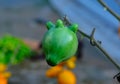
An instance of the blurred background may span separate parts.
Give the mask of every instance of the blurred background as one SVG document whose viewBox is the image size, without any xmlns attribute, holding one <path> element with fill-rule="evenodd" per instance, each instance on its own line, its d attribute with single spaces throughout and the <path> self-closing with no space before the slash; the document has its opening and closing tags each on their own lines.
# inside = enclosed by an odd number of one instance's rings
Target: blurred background
<svg viewBox="0 0 120 84">
<path fill-rule="evenodd" d="M 61 18 L 65 15 L 67 15 L 71 22 L 79 24 L 79 29 L 80 29 L 89 35 L 90 35 L 93 28 L 96 28 L 95 37 L 96 41 L 97 40 L 103 41 L 102 42 L 101 46 L 108 52 L 118 65 L 120 65 L 120 51 L 119 53 L 120 47 L 120 38 L 118 29 L 119 29 L 120 24 L 118 20 L 107 11 L 106 10 L 97 0 L 44 0 L 0 0 L 0 37 L 1 37 L 7 34 L 10 34 L 19 38 L 20 38 L 30 46 L 33 50 L 37 48 L 36 47 L 40 46 L 41 41 L 44 34 L 47 30 L 45 26 L 45 25 L 47 21 L 51 21 L 56 22 L 57 19 Z M 76 76 L 77 80 L 77 84 L 117 84 L 117 81 L 113 79 L 113 76 L 117 74 L 119 72 L 116 68 L 101 52 L 101 51 L 94 47 L 90 44 L 88 39 L 84 38 L 85 39 L 80 40 L 80 52 L 80 56 L 78 56 L 78 60 L 76 62 L 76 66 L 73 70 Z M 22 63 L 18 64 L 19 65 L 10 66 L 8 70 L 12 73 L 12 75 L 9 80 L 9 84 L 57 84 L 56 79 L 53 78 L 53 79 L 46 77 L 45 73 L 47 72 L 45 71 L 51 67 L 46 63 L 44 57 L 38 57 L 36 61 L 30 60 L 26 60 Z M 120 0 L 102 0 L 116 13 L 120 15 Z M 80 35 L 77 36 L 80 37 Z M 35 58 L 30 58 L 33 59 Z"/>
</svg>

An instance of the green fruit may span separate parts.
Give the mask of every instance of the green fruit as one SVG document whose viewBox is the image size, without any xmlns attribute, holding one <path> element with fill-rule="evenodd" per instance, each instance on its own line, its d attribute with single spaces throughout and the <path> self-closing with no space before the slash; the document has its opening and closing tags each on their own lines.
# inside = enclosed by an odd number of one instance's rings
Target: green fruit
<svg viewBox="0 0 120 84">
<path fill-rule="evenodd" d="M 56 23 L 56 24 L 55 26 L 52 22 L 48 22 L 47 25 L 48 30 L 45 34 L 42 41 L 43 50 L 46 56 L 46 60 L 49 65 L 54 66 L 68 59 L 76 53 L 77 48 L 78 44 L 78 40 L 76 34 L 78 27 L 78 25 L 76 24 L 74 24 L 68 27 L 63 25 L 63 22 L 60 20 L 59 19 Z"/>
</svg>

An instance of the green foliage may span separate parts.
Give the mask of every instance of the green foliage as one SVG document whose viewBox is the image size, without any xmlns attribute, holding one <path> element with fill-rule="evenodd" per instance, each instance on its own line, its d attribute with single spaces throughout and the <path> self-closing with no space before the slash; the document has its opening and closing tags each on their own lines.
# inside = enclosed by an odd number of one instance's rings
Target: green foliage
<svg viewBox="0 0 120 84">
<path fill-rule="evenodd" d="M 30 56 L 31 52 L 31 49 L 25 44 L 24 43 L 21 39 L 14 37 L 10 35 L 7 35 L 1 38 L 0 39 L 0 63 L 9 64 L 16 64 L 22 61 L 27 57 Z"/>
</svg>

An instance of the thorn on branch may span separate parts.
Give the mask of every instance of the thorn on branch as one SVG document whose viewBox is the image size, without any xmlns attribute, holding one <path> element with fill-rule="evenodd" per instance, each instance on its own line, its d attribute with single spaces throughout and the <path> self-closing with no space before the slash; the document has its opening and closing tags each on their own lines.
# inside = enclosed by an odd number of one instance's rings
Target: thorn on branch
<svg viewBox="0 0 120 84">
<path fill-rule="evenodd" d="M 66 14 L 63 18 L 64 24 L 69 25 L 71 25 L 70 20 L 69 22 L 68 18 Z"/>
<path fill-rule="evenodd" d="M 107 9 L 108 8 L 104 7 L 104 11 L 107 11 Z"/>
<path fill-rule="evenodd" d="M 92 30 L 92 32 L 90 36 L 90 44 L 93 46 L 95 46 L 94 38 L 95 28 Z"/>
<path fill-rule="evenodd" d="M 103 42 L 98 40 L 97 42 L 101 45 L 102 43 Z"/>
</svg>

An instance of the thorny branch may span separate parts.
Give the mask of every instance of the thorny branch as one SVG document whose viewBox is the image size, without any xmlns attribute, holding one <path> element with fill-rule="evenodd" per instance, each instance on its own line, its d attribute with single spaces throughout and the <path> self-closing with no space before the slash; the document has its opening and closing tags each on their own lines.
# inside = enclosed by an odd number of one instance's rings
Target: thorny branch
<svg viewBox="0 0 120 84">
<path fill-rule="evenodd" d="M 79 29 L 78 30 L 79 33 L 84 36 L 90 40 L 90 44 L 93 46 L 96 46 L 100 51 L 101 49 L 101 53 L 102 51 L 104 55 L 116 66 L 116 69 L 117 67 L 119 71 L 120 69 L 120 67 L 111 57 L 101 46 L 100 44 L 101 42 L 99 40 L 99 42 L 94 39 L 95 27 L 92 31 L 91 35 L 88 35 Z M 63 21 L 68 25 L 72 24 L 71 23 L 66 16 L 63 18 Z"/>
<path fill-rule="evenodd" d="M 105 7 L 105 9 L 109 12 L 119 21 L 120 21 L 120 16 L 110 9 L 102 0 L 98 0 L 99 3 L 104 7 Z"/>
</svg>

